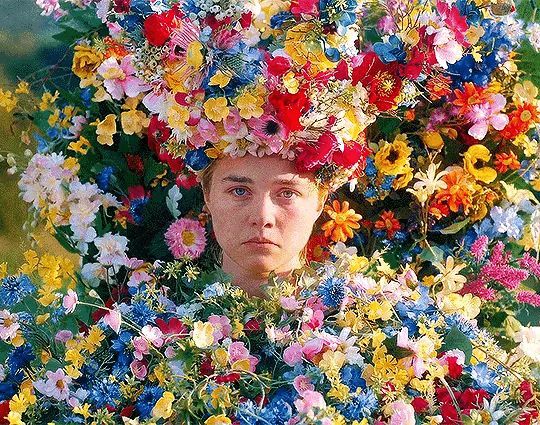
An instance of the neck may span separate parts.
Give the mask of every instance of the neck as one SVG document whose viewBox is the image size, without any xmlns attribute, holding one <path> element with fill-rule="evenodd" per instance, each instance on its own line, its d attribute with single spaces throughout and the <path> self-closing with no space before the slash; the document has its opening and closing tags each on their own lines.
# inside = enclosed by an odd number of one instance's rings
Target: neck
<svg viewBox="0 0 540 425">
<path fill-rule="evenodd" d="M 254 271 L 243 268 L 236 263 L 223 252 L 223 262 L 222 267 L 223 271 L 233 276 L 233 284 L 241 288 L 250 296 L 256 296 L 262 298 L 266 296 L 261 286 L 267 284 L 270 271 Z M 295 258 L 287 264 L 273 271 L 280 277 L 286 277 L 290 275 L 292 271 L 301 267 L 301 263 L 299 258 Z"/>
</svg>

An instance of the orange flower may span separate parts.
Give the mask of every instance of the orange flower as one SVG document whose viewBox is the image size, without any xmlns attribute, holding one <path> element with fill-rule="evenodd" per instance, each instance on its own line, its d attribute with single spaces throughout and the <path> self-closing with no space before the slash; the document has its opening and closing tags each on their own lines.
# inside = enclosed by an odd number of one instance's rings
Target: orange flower
<svg viewBox="0 0 540 425">
<path fill-rule="evenodd" d="M 457 212 L 462 208 L 466 214 L 472 205 L 472 194 L 473 191 L 471 179 L 465 175 L 464 170 L 460 167 L 456 167 L 443 177 L 442 180 L 446 183 L 447 188 L 437 193 L 435 197 L 435 202 L 432 208 L 432 212 L 437 216 L 441 215 L 444 216 L 448 215 L 450 211 Z"/>
<path fill-rule="evenodd" d="M 353 238 L 353 233 L 352 229 L 356 229 L 360 228 L 359 222 L 362 218 L 360 214 L 357 214 L 354 210 L 349 208 L 349 203 L 345 200 L 341 205 L 338 200 L 334 200 L 332 205 L 327 205 L 324 209 L 331 219 L 322 225 L 321 229 L 325 231 L 324 236 L 329 237 L 335 242 L 344 242 L 349 238 Z"/>
<path fill-rule="evenodd" d="M 437 76 L 428 80 L 426 87 L 430 95 L 430 99 L 434 101 L 439 99 L 447 95 L 451 92 L 450 85 L 452 81 L 451 78 L 443 75 L 437 75 Z"/>
<path fill-rule="evenodd" d="M 471 106 L 484 103 L 488 101 L 489 95 L 484 88 L 475 86 L 473 83 L 468 82 L 464 84 L 464 90 L 455 89 L 454 92 L 456 98 L 453 102 L 454 105 L 460 107 L 459 113 L 463 114 L 467 112 Z"/>
<path fill-rule="evenodd" d="M 500 173 L 506 173 L 509 169 L 514 170 L 518 170 L 520 167 L 520 163 L 517 158 L 514 152 L 508 153 L 499 153 L 495 155 L 496 157 L 494 163 L 496 170 Z"/>
<path fill-rule="evenodd" d="M 375 221 L 375 228 L 381 230 L 385 230 L 388 238 L 392 239 L 397 231 L 400 230 L 401 226 L 399 220 L 395 218 L 393 211 L 384 211 L 381 215 L 379 220 Z"/>
</svg>

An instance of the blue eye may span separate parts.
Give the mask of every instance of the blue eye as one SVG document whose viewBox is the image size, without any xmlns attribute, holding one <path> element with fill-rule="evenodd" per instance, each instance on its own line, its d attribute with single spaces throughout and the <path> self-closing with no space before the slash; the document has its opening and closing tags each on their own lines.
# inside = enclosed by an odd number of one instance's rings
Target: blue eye
<svg viewBox="0 0 540 425">
<path fill-rule="evenodd" d="M 289 190 L 284 190 L 282 193 L 283 197 L 287 199 L 291 199 L 297 194 L 293 191 Z"/>
<path fill-rule="evenodd" d="M 244 188 L 235 188 L 231 191 L 237 196 L 244 196 L 247 192 L 248 191 Z"/>
</svg>

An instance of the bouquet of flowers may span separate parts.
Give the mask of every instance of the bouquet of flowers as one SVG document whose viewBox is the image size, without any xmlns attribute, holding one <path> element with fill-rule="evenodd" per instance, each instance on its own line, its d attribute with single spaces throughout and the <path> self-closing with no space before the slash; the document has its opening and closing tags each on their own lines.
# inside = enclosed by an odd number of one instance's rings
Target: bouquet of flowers
<svg viewBox="0 0 540 425">
<path fill-rule="evenodd" d="M 8 423 L 107 423 L 257 424 L 409 424 L 422 423 L 445 424 L 533 424 L 539 409 L 532 370 L 538 358 L 538 328 L 522 328 L 516 331 L 516 348 L 506 351 L 474 319 L 480 307 L 469 301 L 452 307 L 452 313 L 434 290 L 423 283 L 431 278 L 449 287 L 462 276 L 418 276 L 410 265 L 393 271 L 377 253 L 369 260 L 341 244 L 335 246 L 332 260 L 299 271 L 289 280 L 276 279 L 267 286 L 268 299 L 250 298 L 218 271 L 189 280 L 179 264 L 163 266 L 132 260 L 124 272 L 110 279 L 111 295 L 105 300 L 93 291 L 85 294 L 73 280 L 73 266 L 51 256 L 38 257 L 30 252 L 18 275 L 5 277 L 2 282 L 3 302 L 1 336 L 4 344 L 12 346 L 3 369 L 2 405 Z"/>
</svg>

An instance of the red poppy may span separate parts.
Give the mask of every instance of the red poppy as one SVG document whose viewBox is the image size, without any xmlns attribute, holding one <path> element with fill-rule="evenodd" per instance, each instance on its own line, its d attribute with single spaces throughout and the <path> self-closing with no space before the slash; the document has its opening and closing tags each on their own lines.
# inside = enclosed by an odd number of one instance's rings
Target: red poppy
<svg viewBox="0 0 540 425">
<path fill-rule="evenodd" d="M 303 128 L 299 121 L 301 116 L 309 109 L 310 105 L 309 99 L 305 90 L 299 90 L 296 94 L 288 93 L 282 93 L 278 91 L 274 91 L 269 95 L 268 100 L 275 110 L 277 118 L 286 126 L 289 131 L 295 131 L 300 130 Z"/>
<path fill-rule="evenodd" d="M 385 211 L 380 215 L 380 219 L 375 222 L 375 228 L 381 230 L 385 230 L 388 238 L 392 239 L 397 231 L 401 229 L 401 226 L 399 220 L 395 218 L 393 211 Z"/>
<path fill-rule="evenodd" d="M 278 56 L 274 58 L 270 57 L 266 59 L 268 73 L 275 76 L 281 76 L 285 74 L 291 68 L 291 63 L 289 59 L 282 56 Z"/>
<path fill-rule="evenodd" d="M 319 262 L 323 262 L 330 257 L 330 253 L 328 249 L 329 242 L 328 238 L 325 237 L 323 233 L 312 235 L 309 239 L 306 248 L 306 258 L 308 262 L 314 261 Z"/>
<path fill-rule="evenodd" d="M 173 31 L 178 25 L 178 21 L 176 17 L 176 9 L 172 9 L 163 13 L 159 13 L 153 14 L 147 17 L 144 22 L 144 33 L 150 45 L 157 46 L 163 46 L 170 37 Z"/>
<path fill-rule="evenodd" d="M 374 104 L 381 111 L 386 111 L 392 109 L 396 104 L 396 100 L 401 90 L 402 84 L 402 80 L 398 74 L 398 66 L 396 62 L 384 64 L 374 52 L 369 52 L 364 57 L 361 64 L 353 69 L 352 74 L 352 84 L 355 85 L 359 82 L 368 90 L 370 103 Z"/>
</svg>

